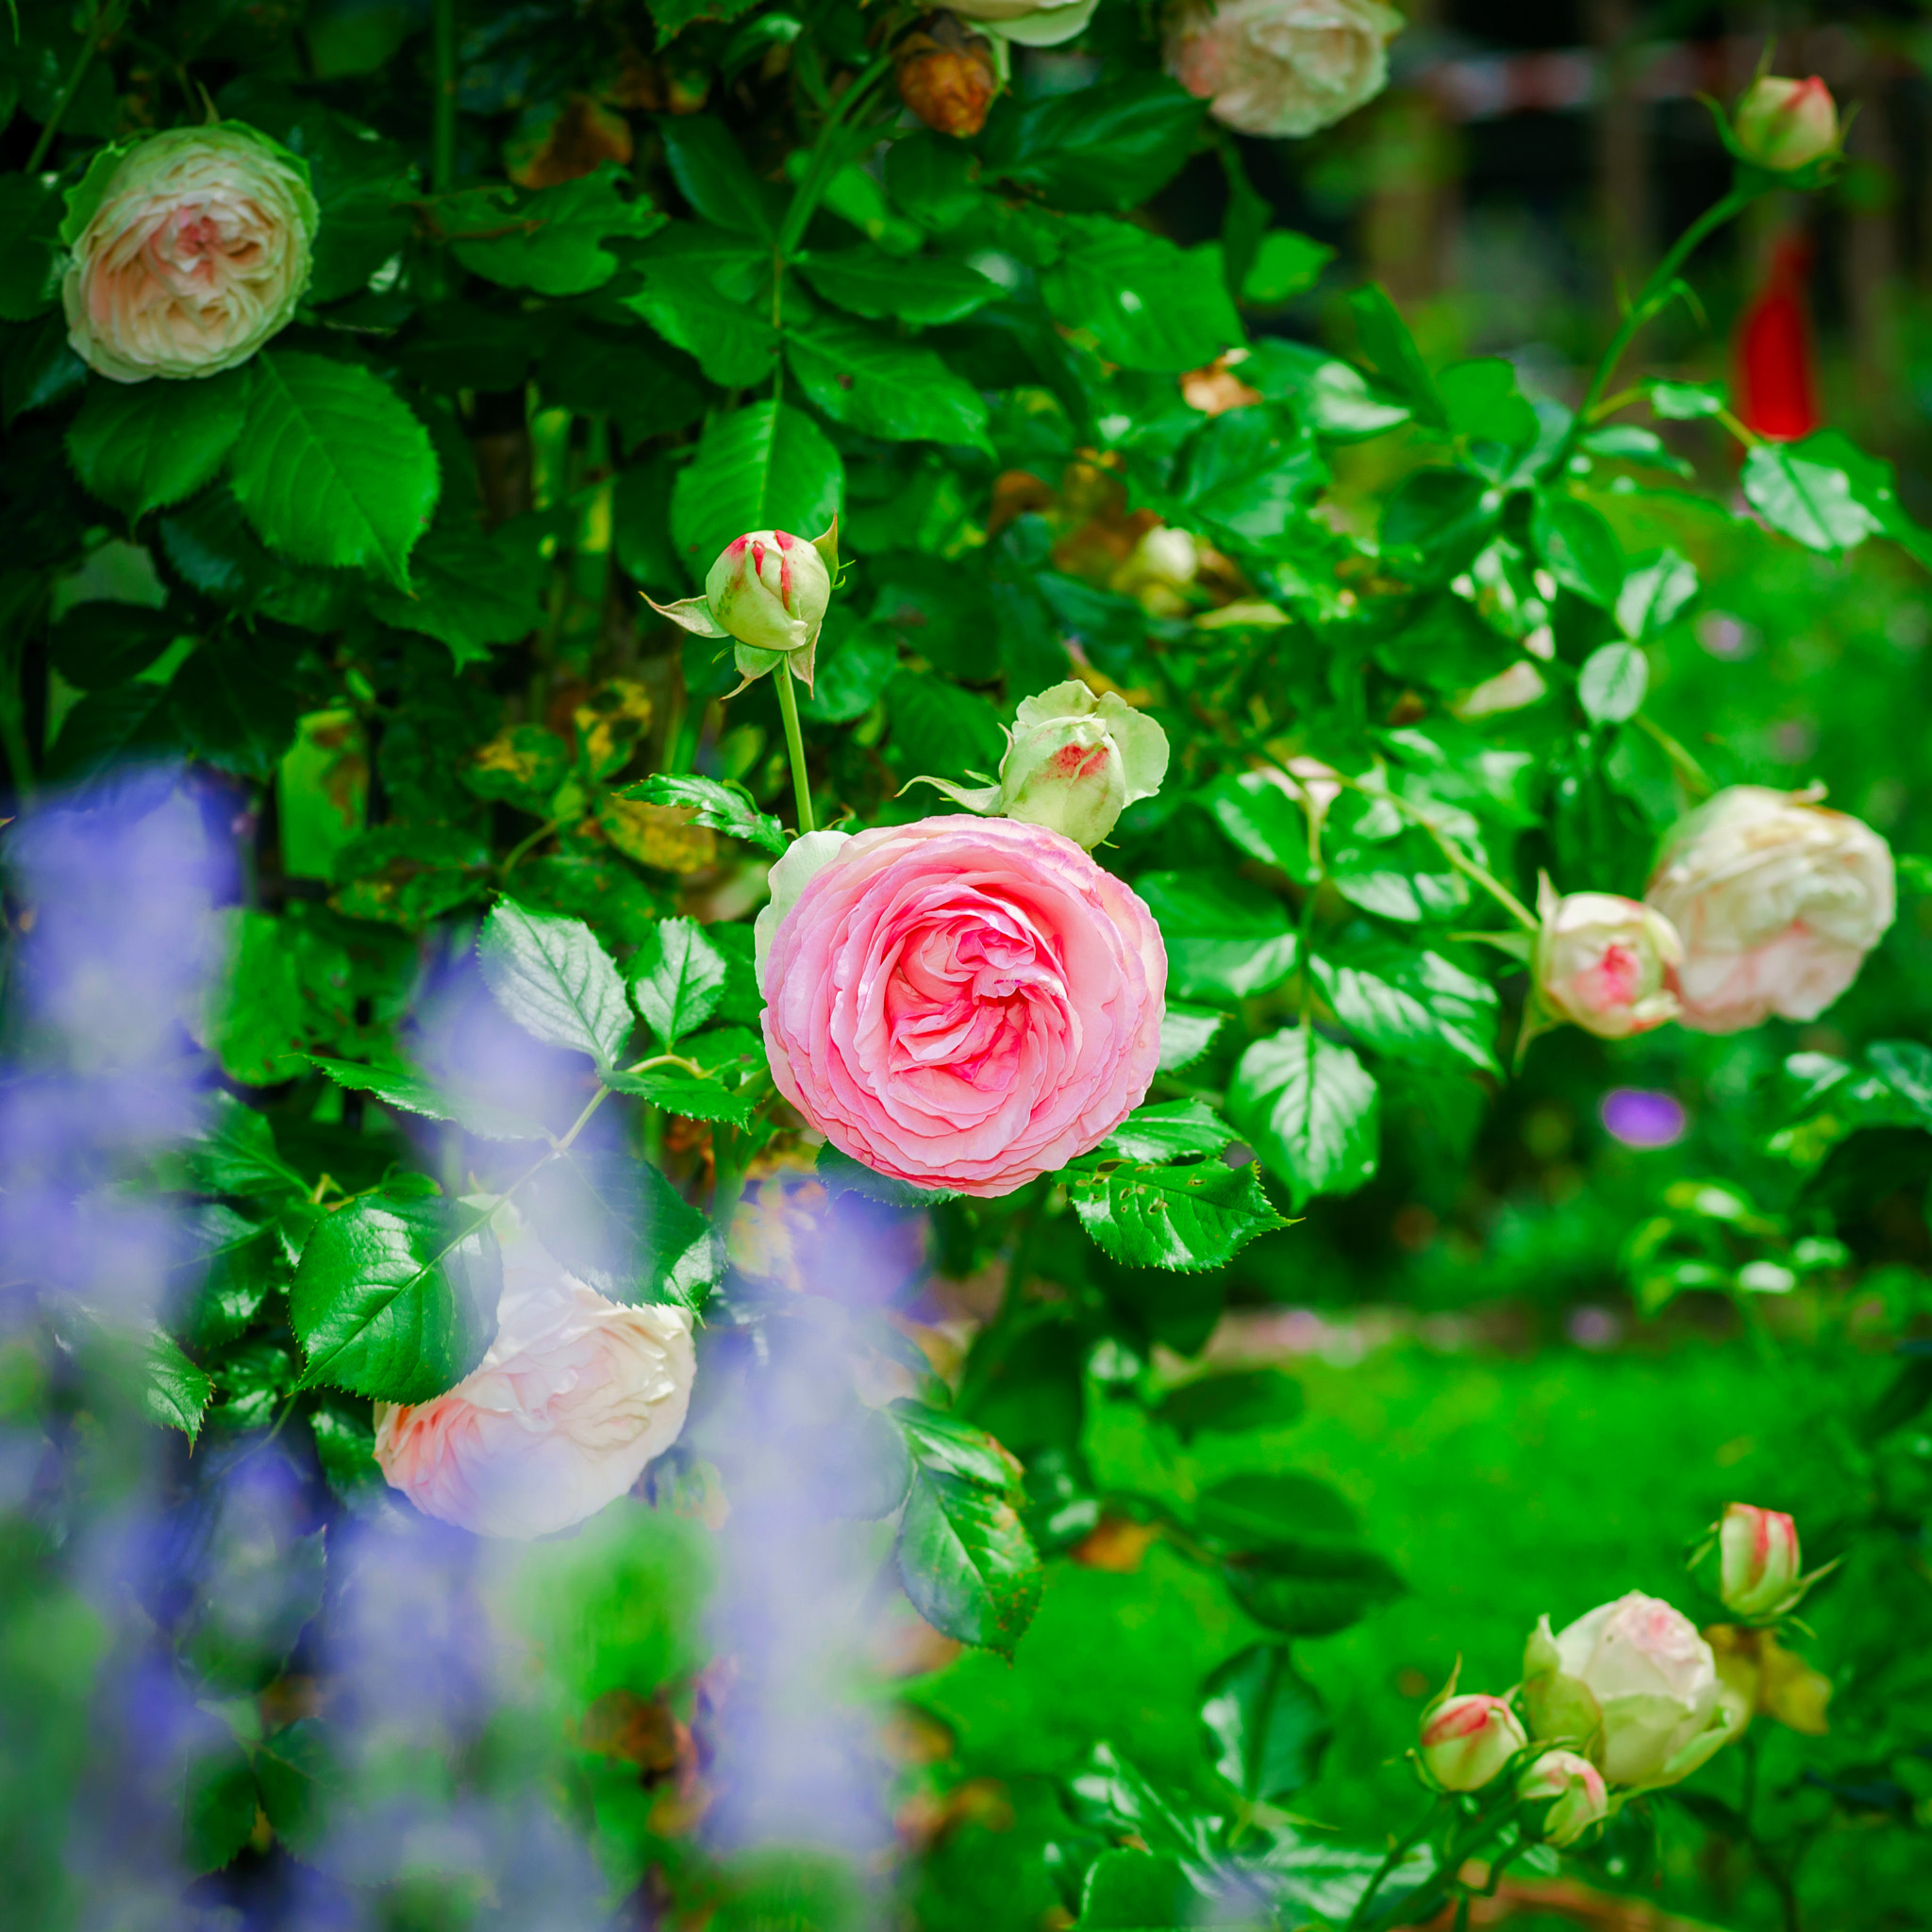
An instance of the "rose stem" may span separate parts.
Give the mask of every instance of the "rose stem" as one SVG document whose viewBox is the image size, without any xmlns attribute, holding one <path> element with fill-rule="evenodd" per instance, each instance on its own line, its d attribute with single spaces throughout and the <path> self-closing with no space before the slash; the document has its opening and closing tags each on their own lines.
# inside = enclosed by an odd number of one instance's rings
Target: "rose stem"
<svg viewBox="0 0 1932 1932">
<path fill-rule="evenodd" d="M 816 828 L 791 671 L 787 658 L 780 663 L 774 675 L 779 707 L 783 720 L 796 801 L 798 830 L 801 834 L 813 832 Z"/>
</svg>

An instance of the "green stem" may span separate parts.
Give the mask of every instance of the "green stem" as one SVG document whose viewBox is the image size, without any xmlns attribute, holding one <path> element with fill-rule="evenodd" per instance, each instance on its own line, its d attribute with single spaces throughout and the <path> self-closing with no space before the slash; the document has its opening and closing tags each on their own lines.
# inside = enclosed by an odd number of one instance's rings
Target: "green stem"
<svg viewBox="0 0 1932 1932">
<path fill-rule="evenodd" d="M 83 43 L 49 117 L 28 157 L 24 172 L 30 176 L 37 173 L 58 133 L 61 122 L 87 75 L 101 41 L 118 30 L 121 7 L 115 0 L 107 0 L 97 8 L 89 27 L 84 31 Z"/>
<path fill-rule="evenodd" d="M 1430 837 L 1453 868 L 1485 890 L 1531 934 L 1541 930 L 1541 923 L 1524 903 L 1484 868 L 1468 858 L 1426 816 L 1392 791 L 1374 790 L 1356 780 L 1339 777 L 1339 782 L 1374 799 L 1384 800 Z"/>
<path fill-rule="evenodd" d="M 1410 1850 L 1426 1836 L 1441 1809 L 1441 1798 L 1431 1802 L 1430 1808 L 1406 1837 L 1391 1842 L 1381 1864 L 1373 1874 L 1346 1922 L 1344 1932 L 1354 1932 L 1364 1924 L 1367 1911 L 1382 1886 Z"/>
<path fill-rule="evenodd" d="M 447 193 L 454 185 L 457 164 L 458 101 L 456 0 L 435 0 L 433 14 L 433 103 L 431 183 L 434 193 Z"/>
<path fill-rule="evenodd" d="M 1762 191 L 1735 187 L 1687 228 L 1650 276 L 1637 300 L 1632 304 L 1596 368 L 1579 409 L 1546 467 L 1544 475 L 1558 475 L 1584 432 L 1605 412 L 1601 402 L 1621 360 L 1639 332 L 1662 308 L 1680 269 L 1702 242 L 1742 211 Z"/>
<path fill-rule="evenodd" d="M 814 832 L 816 827 L 791 670 L 788 657 L 774 673 L 779 707 L 783 722 L 795 794 L 798 830 L 801 834 Z"/>
<path fill-rule="evenodd" d="M 560 827 L 562 820 L 553 819 L 542 824 L 513 847 L 498 868 L 499 877 L 504 878 L 531 849 Z"/>
</svg>

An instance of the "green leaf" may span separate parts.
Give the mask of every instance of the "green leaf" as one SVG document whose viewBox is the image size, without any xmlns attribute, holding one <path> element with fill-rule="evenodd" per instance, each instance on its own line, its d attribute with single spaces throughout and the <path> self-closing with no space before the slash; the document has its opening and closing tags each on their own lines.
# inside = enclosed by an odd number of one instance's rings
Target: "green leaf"
<svg viewBox="0 0 1932 1932">
<path fill-rule="evenodd" d="M 714 419 L 704 433 L 695 460 L 680 473 L 673 492 L 672 522 L 676 544 L 694 580 L 701 580 L 714 559 L 738 535 L 762 528 L 781 529 L 810 539 L 824 531 L 843 502 L 844 467 L 837 451 L 808 416 L 791 407 L 765 400 Z"/>
<path fill-rule="evenodd" d="M 209 1374 L 191 1361 L 176 1342 L 165 1333 L 156 1329 L 148 1339 L 143 1351 L 143 1406 L 149 1420 L 158 1426 L 177 1428 L 194 1441 L 214 1389 Z"/>
<path fill-rule="evenodd" d="M 879 701 L 899 665 L 899 649 L 895 635 L 883 625 L 865 625 L 827 650 L 822 638 L 812 691 L 799 700 L 802 716 L 826 724 L 850 724 L 864 716 Z"/>
<path fill-rule="evenodd" d="M 1317 435 L 1336 441 L 1356 441 L 1376 436 L 1410 419 L 1411 409 L 1387 391 L 1374 388 L 1358 369 L 1309 345 L 1265 335 L 1257 341 L 1248 359 L 1241 365 L 1241 378 L 1270 399 L 1291 401 L 1300 419 Z"/>
<path fill-rule="evenodd" d="M 1326 264 L 1335 258 L 1335 249 L 1295 230 L 1274 229 L 1265 234 L 1241 285 L 1241 301 L 1262 308 L 1278 307 L 1314 287 Z"/>
<path fill-rule="evenodd" d="M 193 382 L 157 380 L 129 386 L 99 380 L 90 384 L 80 410 L 68 431 L 67 445 L 75 472 L 89 491 L 132 519 L 183 500 L 212 480 L 242 433 L 248 408 L 249 371 L 244 367 Z"/>
<path fill-rule="evenodd" d="M 210 637 L 194 650 L 169 683 L 170 708 L 188 744 L 210 765 L 262 782 L 269 781 L 294 741 L 302 709 L 301 693 L 284 679 L 283 668 L 240 635 Z"/>
<path fill-rule="evenodd" d="M 613 1065 L 632 1031 L 632 1015 L 617 968 L 587 924 L 578 920 L 530 911 L 511 901 L 503 901 L 486 918 L 476 943 L 483 976 L 502 1009 L 537 1040 L 587 1054 L 602 1068 Z"/>
<path fill-rule="evenodd" d="M 1269 1204 L 1252 1162 L 1237 1169 L 1210 1160 L 1179 1166 L 1108 1163 L 1073 1180 L 1071 1198 L 1081 1224 L 1106 1254 L 1126 1267 L 1158 1267 L 1185 1272 L 1222 1267 L 1254 1236 L 1286 1225 Z"/>
<path fill-rule="evenodd" d="M 1373 282 L 1357 290 L 1348 300 L 1363 357 L 1412 410 L 1418 420 L 1438 427 L 1448 426 L 1445 404 L 1402 315 L 1384 289 Z"/>
<path fill-rule="evenodd" d="M 910 1453 L 921 1469 L 942 1474 L 1017 1499 L 1023 1474 L 1020 1463 L 991 1435 L 945 1410 L 904 1397 L 893 1400 L 889 1411 L 904 1431 Z"/>
<path fill-rule="evenodd" d="M 719 288 L 701 264 L 676 258 L 645 261 L 643 287 L 625 298 L 625 305 L 643 317 L 666 341 L 694 357 L 707 377 L 723 388 L 746 388 L 766 379 L 774 368 L 780 336 L 766 318 Z"/>
<path fill-rule="evenodd" d="M 787 360 L 809 400 L 828 418 L 865 434 L 890 441 L 928 440 L 945 443 L 985 446 L 987 408 L 979 394 L 931 350 L 898 341 L 877 329 L 828 314 L 788 320 L 784 337 Z"/>
<path fill-rule="evenodd" d="M 1474 443 L 1495 442 L 1513 450 L 1527 449 L 1537 442 L 1541 428 L 1535 410 L 1518 390 L 1515 365 L 1498 356 L 1456 363 L 1442 371 L 1437 382 L 1451 431 Z"/>
<path fill-rule="evenodd" d="M 681 918 L 659 922 L 627 966 L 632 995 L 642 1017 L 667 1048 L 674 1048 L 681 1036 L 703 1025 L 714 1014 L 726 978 L 726 963 L 696 921 Z"/>
<path fill-rule="evenodd" d="M 1224 288 L 1217 242 L 1184 251 L 1163 238 L 1127 223 L 1094 218 L 1076 225 L 1074 242 L 1041 279 L 1041 292 L 1055 318 L 1069 326 L 1091 331 L 1105 358 L 1130 369 L 1177 373 L 1200 367 L 1244 340 L 1244 331 Z"/>
<path fill-rule="evenodd" d="M 1374 1175 L 1379 1147 L 1377 1085 L 1350 1050 L 1331 1042 L 1311 1027 L 1295 1025 L 1252 1044 L 1241 1058 L 1228 1095 L 1228 1111 L 1237 1127 L 1271 1170 L 1288 1183 L 1295 1208 L 1316 1194 L 1351 1192 Z"/>
<path fill-rule="evenodd" d="M 1165 1003 L 1160 1030 L 1160 1072 L 1173 1073 L 1186 1069 L 1207 1053 L 1227 1023 L 1229 1015 L 1209 1009 L 1190 1007 L 1171 998 Z"/>
<path fill-rule="evenodd" d="M 377 1497 L 388 1486 L 375 1457 L 375 1435 L 371 1410 L 359 1400 L 322 1394 L 307 1413 L 322 1473 L 334 1494 L 352 1505 Z"/>
<path fill-rule="evenodd" d="M 1396 554 L 1419 583 L 1445 581 L 1473 558 L 1495 524 L 1501 493 L 1485 487 L 1481 478 L 1460 470 L 1426 466 L 1410 473 L 1389 499 L 1381 520 L 1380 540 L 1385 551 Z"/>
<path fill-rule="evenodd" d="M 1663 420 L 1684 421 L 1707 419 L 1721 414 L 1727 406 L 1726 393 L 1722 384 L 1706 384 L 1653 379 L 1649 385 L 1650 403 L 1655 413 Z"/>
<path fill-rule="evenodd" d="M 1641 641 L 1663 630 L 1697 593 L 1700 583 L 1695 566 L 1668 547 L 1652 559 L 1634 566 L 1626 575 L 1616 601 L 1614 612 L 1619 629 L 1632 641 Z"/>
<path fill-rule="evenodd" d="M 1867 536 L 1886 528 L 1886 517 L 1860 497 L 1836 446 L 1828 442 L 1821 452 L 1817 437 L 1796 443 L 1761 442 L 1751 450 L 1742 467 L 1741 487 L 1746 499 L 1773 527 L 1812 550 L 1830 555 L 1858 546 Z"/>
<path fill-rule="evenodd" d="M 440 486 L 438 462 L 425 429 L 385 384 L 363 367 L 291 351 L 267 351 L 251 364 L 248 417 L 231 463 L 235 495 L 255 528 L 271 547 L 302 563 L 367 569 L 408 590 L 408 559 L 436 507 Z"/>
<path fill-rule="evenodd" d="M 658 1169 L 626 1154 L 577 1148 L 541 1167 L 519 1195 L 544 1247 L 566 1269 L 614 1300 L 627 1304 L 660 1303 L 699 1309 L 722 1274 L 722 1256 L 707 1218 L 684 1199 Z"/>
<path fill-rule="evenodd" d="M 1003 105 L 991 121 L 981 142 L 987 172 L 1042 190 L 1057 208 L 1123 210 L 1141 203 L 1177 172 L 1192 150 L 1207 107 L 1163 75 L 1140 75 L 1055 94 L 1012 110 Z"/>
<path fill-rule="evenodd" d="M 1160 926 L 1169 956 L 1170 990 L 1183 997 L 1218 997 L 1232 1001 L 1279 986 L 1294 971 L 1298 946 L 1282 901 L 1244 879 L 1206 871 L 1144 874 L 1133 883 Z"/>
<path fill-rule="evenodd" d="M 433 529 L 421 541 L 412 558 L 413 594 L 385 589 L 371 599 L 371 608 L 389 625 L 433 637 L 449 647 L 456 670 L 489 658 L 491 646 L 517 641 L 532 634 L 541 623 L 542 559 L 535 548 L 513 547 L 507 536 L 488 537 L 470 525 Z"/>
<path fill-rule="evenodd" d="M 1222 1153 L 1233 1138 L 1231 1128 L 1202 1100 L 1194 1099 L 1140 1107 L 1110 1133 L 1098 1151 L 1103 1158 L 1157 1163 L 1180 1158 Z"/>
<path fill-rule="evenodd" d="M 1539 491 L 1532 521 L 1532 537 L 1539 554 L 1560 584 L 1587 601 L 1607 609 L 1614 608 L 1624 580 L 1625 565 L 1621 546 L 1602 512 L 1574 497 Z"/>
<path fill-rule="evenodd" d="M 268 1118 L 232 1094 L 217 1091 L 208 1097 L 209 1115 L 200 1136 L 185 1149 L 192 1181 L 204 1193 L 256 1194 L 307 1194 L 310 1184 L 301 1172 L 280 1157 Z"/>
<path fill-rule="evenodd" d="M 23 174 L 0 175 L 0 322 L 25 322 L 42 314 L 58 301 L 59 275 L 55 245 L 62 197 L 40 178 Z"/>
<path fill-rule="evenodd" d="M 1194 1526 L 1215 1548 L 1226 1552 L 1253 1552 L 1290 1541 L 1355 1543 L 1360 1541 L 1360 1521 L 1352 1507 L 1329 1483 L 1295 1471 L 1249 1471 L 1223 1478 L 1201 1492 L 1194 1506 Z"/>
<path fill-rule="evenodd" d="M 273 1734 L 257 1747 L 254 1763 L 262 1807 L 278 1839 L 297 1857 L 314 1862 L 326 1840 L 326 1802 L 342 1781 L 329 1751 L 327 1728 L 320 1719 L 303 1718 Z"/>
<path fill-rule="evenodd" d="M 691 808 L 696 823 L 742 840 L 774 856 L 782 856 L 790 843 L 777 818 L 760 811 L 742 787 L 709 779 L 659 774 L 621 790 L 618 795 L 658 805 Z"/>
<path fill-rule="evenodd" d="M 986 1648 L 1009 1657 L 1038 1607 L 1042 1581 L 1041 1564 L 1014 1504 L 1004 1495 L 960 1477 L 921 1467 L 914 1472 L 894 1549 L 902 1584 L 916 1611 L 938 1631 L 961 1642 Z"/>
<path fill-rule="evenodd" d="M 719 1121 L 741 1126 L 748 1121 L 758 1097 L 753 1090 L 729 1088 L 721 1079 L 697 1077 L 670 1067 L 638 1072 L 608 1072 L 605 1082 L 615 1091 L 642 1096 L 668 1113 L 691 1119 Z"/>
<path fill-rule="evenodd" d="M 994 772 L 1006 748 L 996 712 L 986 699 L 943 677 L 908 668 L 896 671 L 887 685 L 885 699 L 891 728 L 888 756 L 903 780 L 923 774 L 956 779 L 972 771 Z"/>
<path fill-rule="evenodd" d="M 290 1295 L 291 1320 L 308 1360 L 301 1387 L 332 1386 L 391 1403 L 417 1404 L 445 1391 L 477 1366 L 493 1334 L 502 1276 L 501 1250 L 477 1209 L 416 1199 L 363 1195 L 321 1218 L 304 1249 Z"/>
<path fill-rule="evenodd" d="M 1315 862 L 1310 852 L 1309 823 L 1305 804 L 1277 772 L 1250 771 L 1220 778 L 1203 796 L 1203 801 L 1230 841 L 1250 857 L 1279 868 L 1297 883 L 1308 883 L 1315 877 Z"/>
<path fill-rule="evenodd" d="M 1129 1848 L 1103 1851 L 1087 1872 L 1074 1932 L 1169 1932 L 1193 1924 L 1200 1901 L 1179 1859 L 1174 1855 Z"/>
<path fill-rule="evenodd" d="M 662 117 L 655 124 L 664 145 L 666 162 L 680 192 L 700 216 L 723 228 L 770 239 L 776 237 L 778 209 L 784 205 L 778 189 L 756 175 L 725 125 L 712 114 Z M 661 30 L 665 25 L 662 12 L 658 13 Z"/>
<path fill-rule="evenodd" d="M 1334 1634 L 1352 1625 L 1373 1609 L 1401 1594 L 1405 1587 L 1398 1573 L 1379 1554 L 1365 1547 L 1319 1543 L 1307 1545 L 1278 1545 L 1257 1555 L 1224 1563 L 1222 1573 L 1236 1602 L 1257 1623 L 1289 1635 L 1311 1638 Z"/>
<path fill-rule="evenodd" d="M 372 1066 L 309 1054 L 303 1057 L 342 1089 L 371 1092 L 378 1099 L 404 1111 L 427 1118 L 456 1121 L 469 1132 L 492 1141 L 524 1141 L 548 1138 L 543 1124 L 508 1109 L 444 1091 L 416 1070 L 406 1065 Z"/>
<path fill-rule="evenodd" d="M 1293 429 L 1284 410 L 1265 406 L 1250 406 L 1223 412 L 1205 425 L 1188 450 L 1178 482 L 1180 499 L 1191 515 L 1242 541 L 1263 545 L 1280 538 L 1305 519 L 1302 499 L 1311 496 L 1328 474 L 1310 435 Z"/>
<path fill-rule="evenodd" d="M 610 239 L 641 240 L 665 221 L 644 202 L 626 198 L 618 188 L 625 175 L 610 163 L 592 174 L 542 189 L 513 208 L 488 205 L 511 199 L 503 190 L 484 190 L 449 213 L 447 223 L 459 237 L 467 232 L 474 238 L 453 240 L 452 252 L 466 269 L 502 285 L 552 296 L 577 295 L 604 285 L 618 269 L 618 258 L 600 244 Z"/>
<path fill-rule="evenodd" d="M 1648 685 L 1648 663 L 1644 652 L 1635 643 L 1621 641 L 1602 645 L 1584 662 L 1578 676 L 1578 699 L 1587 716 L 1597 724 L 1620 723 L 1631 717 L 1641 708 Z"/>
<path fill-rule="evenodd" d="M 214 1751 L 196 1757 L 188 1767 L 183 1783 L 182 1859 L 187 1872 L 198 1874 L 218 1871 L 230 1863 L 249 1839 L 255 1826 L 258 1800 L 256 1784 L 247 1754 L 231 1735 Z"/>
<path fill-rule="evenodd" d="M 929 1206 L 959 1197 L 948 1191 L 920 1189 L 894 1177 L 877 1173 L 827 1142 L 819 1148 L 814 1170 L 830 1195 L 852 1191 L 894 1206 Z"/>
<path fill-rule="evenodd" d="M 1291 1376 L 1274 1368 L 1207 1374 L 1166 1394 L 1155 1411 L 1160 1422 L 1175 1430 L 1186 1442 L 1201 1432 L 1239 1434 L 1291 1425 L 1300 1419 L 1305 1406 L 1301 1385 Z"/>
<path fill-rule="evenodd" d="M 1494 987 L 1437 953 L 1392 941 L 1372 940 L 1316 955 L 1310 964 L 1317 984 L 1341 1022 L 1363 1044 L 1420 1065 L 1496 1072 L 1493 1045 L 1498 1004 Z"/>
<path fill-rule="evenodd" d="M 1249 1801 L 1285 1804 L 1315 1778 L 1333 1729 L 1319 1692 L 1297 1673 L 1286 1644 L 1257 1642 L 1235 1654 L 1211 1673 L 1203 1688 L 1201 1717 L 1208 1735 L 1215 1770 Z"/>
<path fill-rule="evenodd" d="M 870 320 L 903 323 L 916 327 L 958 322 L 1002 295 L 1002 286 L 963 260 L 935 255 L 896 259 L 869 245 L 832 251 L 821 251 L 800 258 L 797 267 L 814 291 L 839 308 Z"/>
</svg>

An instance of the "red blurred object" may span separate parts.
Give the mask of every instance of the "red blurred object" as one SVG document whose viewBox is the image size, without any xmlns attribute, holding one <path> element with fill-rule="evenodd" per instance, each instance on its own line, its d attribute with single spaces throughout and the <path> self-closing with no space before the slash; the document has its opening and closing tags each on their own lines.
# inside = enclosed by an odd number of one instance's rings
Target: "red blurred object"
<svg viewBox="0 0 1932 1932">
<path fill-rule="evenodd" d="M 1781 441 L 1802 439 L 1820 426 L 1812 339 L 1804 291 L 1813 251 L 1805 237 L 1786 236 L 1776 242 L 1765 284 L 1742 318 L 1737 335 L 1738 415 L 1750 429 L 1766 440 Z"/>
</svg>

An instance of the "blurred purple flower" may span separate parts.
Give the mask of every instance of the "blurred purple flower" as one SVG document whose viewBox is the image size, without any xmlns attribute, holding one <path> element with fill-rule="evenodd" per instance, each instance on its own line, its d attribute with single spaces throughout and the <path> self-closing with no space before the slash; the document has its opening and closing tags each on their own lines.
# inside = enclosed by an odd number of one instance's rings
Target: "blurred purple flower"
<svg viewBox="0 0 1932 1932">
<path fill-rule="evenodd" d="M 1660 1091 L 1621 1088 L 1607 1091 L 1600 1104 L 1600 1119 L 1611 1136 L 1629 1147 L 1654 1150 L 1671 1145 L 1684 1137 L 1690 1122 L 1685 1108 L 1674 1096 Z"/>
</svg>

